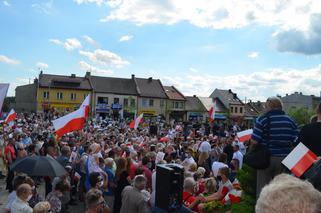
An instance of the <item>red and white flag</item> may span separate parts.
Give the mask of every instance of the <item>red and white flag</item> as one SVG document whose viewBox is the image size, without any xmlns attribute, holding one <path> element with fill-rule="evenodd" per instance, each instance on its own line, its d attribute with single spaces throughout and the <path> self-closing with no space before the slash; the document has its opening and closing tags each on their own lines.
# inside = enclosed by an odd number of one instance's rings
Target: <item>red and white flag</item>
<svg viewBox="0 0 321 213">
<path fill-rule="evenodd" d="M 13 110 L 15 109 L 11 109 L 11 110 L 7 116 L 5 120 L 5 123 L 9 123 L 13 121 L 15 121 L 13 120 L 17 117 L 17 113 Z"/>
<path fill-rule="evenodd" d="M 52 121 L 53 125 L 55 129 L 56 134 L 58 138 L 62 136 L 67 133 L 83 129 L 85 120 L 85 107 L 80 107 L 79 109 L 64 116 Z"/>
<path fill-rule="evenodd" d="M 312 164 L 317 160 L 317 156 L 303 144 L 299 143 L 292 151 L 282 162 L 289 170 L 298 177 L 302 176 L 307 169 L 309 169 Z"/>
<path fill-rule="evenodd" d="M 214 121 L 215 117 L 216 105 L 216 101 L 214 101 L 213 106 L 210 108 L 209 113 L 209 122 L 212 123 Z"/>
<path fill-rule="evenodd" d="M 137 128 L 142 121 L 143 117 L 143 113 L 141 114 L 135 119 L 130 123 L 129 127 L 133 129 L 137 129 Z"/>
<path fill-rule="evenodd" d="M 237 133 L 237 136 L 240 142 L 244 142 L 251 139 L 251 137 L 253 133 L 253 129 L 247 129 L 249 130 L 242 131 Z"/>
<path fill-rule="evenodd" d="M 89 116 L 90 102 L 90 94 L 88 94 L 82 103 L 80 107 L 84 107 L 85 109 L 84 114 L 85 112 L 85 118 L 88 118 Z"/>
<path fill-rule="evenodd" d="M 5 97 L 6 97 L 9 86 L 9 84 L 5 83 L 1 83 L 0 86 L 0 112 L 2 112 L 2 108 L 4 101 Z"/>
</svg>

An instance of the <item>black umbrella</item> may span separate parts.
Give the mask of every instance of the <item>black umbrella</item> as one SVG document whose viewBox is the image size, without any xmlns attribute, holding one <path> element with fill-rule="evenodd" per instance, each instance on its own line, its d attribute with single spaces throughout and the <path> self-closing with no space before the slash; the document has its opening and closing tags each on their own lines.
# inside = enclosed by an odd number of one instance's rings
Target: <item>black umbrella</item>
<svg viewBox="0 0 321 213">
<path fill-rule="evenodd" d="M 49 157 L 45 156 L 28 156 L 18 160 L 11 165 L 10 167 L 11 171 L 22 172 L 29 175 L 30 176 L 41 176 L 58 177 L 63 175 L 67 173 L 64 167 L 55 160 Z"/>
</svg>

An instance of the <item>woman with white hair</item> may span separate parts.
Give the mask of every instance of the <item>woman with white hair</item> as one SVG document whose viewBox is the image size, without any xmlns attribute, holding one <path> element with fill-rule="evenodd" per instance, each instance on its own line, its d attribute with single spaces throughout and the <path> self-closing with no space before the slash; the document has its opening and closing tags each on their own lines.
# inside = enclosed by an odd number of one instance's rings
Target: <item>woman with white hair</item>
<svg viewBox="0 0 321 213">
<path fill-rule="evenodd" d="M 282 174 L 277 176 L 267 185 L 263 188 L 259 197 L 256 204 L 255 211 L 257 213 L 316 213 L 320 212 L 321 208 L 321 193 L 314 188 L 310 182 L 304 181 L 292 176 L 286 174 Z"/>
</svg>

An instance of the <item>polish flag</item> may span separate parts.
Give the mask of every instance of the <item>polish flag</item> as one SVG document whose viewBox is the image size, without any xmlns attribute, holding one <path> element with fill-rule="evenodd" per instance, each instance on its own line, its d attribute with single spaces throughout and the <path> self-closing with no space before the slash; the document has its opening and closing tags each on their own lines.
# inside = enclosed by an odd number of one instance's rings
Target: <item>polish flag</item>
<svg viewBox="0 0 321 213">
<path fill-rule="evenodd" d="M 74 131 L 83 129 L 85 120 L 85 107 L 80 107 L 79 109 L 64 116 L 52 121 L 57 137 L 59 138 L 65 134 Z"/>
<path fill-rule="evenodd" d="M 303 144 L 299 143 L 292 151 L 282 162 L 287 168 L 291 170 L 291 172 L 297 176 L 297 177 L 301 177 L 307 169 L 309 169 L 312 164 L 317 160 L 317 156 Z"/>
<path fill-rule="evenodd" d="M 240 190 L 232 189 L 224 198 L 222 201 L 223 204 L 226 205 L 231 205 L 237 203 L 239 203 L 241 199 L 242 191 L 243 190 Z"/>
<path fill-rule="evenodd" d="M 85 118 L 88 118 L 89 116 L 90 102 L 90 94 L 88 94 L 84 100 L 81 105 L 81 109 L 83 106 L 85 109 L 85 113 L 84 111 L 85 115 Z"/>
<path fill-rule="evenodd" d="M 2 108 L 4 101 L 5 97 L 6 97 L 9 86 L 9 84 L 5 83 L 1 83 L 0 86 L 0 112 L 2 112 Z"/>
<path fill-rule="evenodd" d="M 240 142 L 244 142 L 251 139 L 251 136 L 253 132 L 253 129 L 247 129 L 249 130 L 242 131 L 237 133 L 237 136 Z"/>
<path fill-rule="evenodd" d="M 138 125 L 142 122 L 143 117 L 143 113 L 141 114 L 135 119 L 130 123 L 129 127 L 133 129 L 137 129 Z"/>
<path fill-rule="evenodd" d="M 213 106 L 210 108 L 209 113 L 209 122 L 212 123 L 214 121 L 215 117 L 216 103 L 216 101 L 214 101 Z"/>
<path fill-rule="evenodd" d="M 5 120 L 5 123 L 9 123 L 13 121 L 15 121 L 13 120 L 17 117 L 17 113 L 13 110 L 15 109 L 11 109 L 11 110 Z"/>
</svg>

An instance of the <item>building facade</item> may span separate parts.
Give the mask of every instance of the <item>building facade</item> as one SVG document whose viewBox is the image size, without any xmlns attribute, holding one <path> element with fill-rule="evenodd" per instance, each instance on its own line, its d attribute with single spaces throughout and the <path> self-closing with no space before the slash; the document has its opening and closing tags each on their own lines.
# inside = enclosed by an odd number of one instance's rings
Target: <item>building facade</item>
<svg viewBox="0 0 321 213">
<path fill-rule="evenodd" d="M 45 112 L 50 110 L 54 110 L 61 113 L 73 111 L 77 109 L 81 104 L 88 94 L 91 94 L 92 90 L 90 85 L 89 80 L 83 77 L 78 77 L 73 74 L 70 76 L 44 74 L 40 72 L 37 88 L 36 98 L 37 108 L 37 112 Z"/>
<path fill-rule="evenodd" d="M 92 86 L 93 90 L 93 112 L 97 115 L 103 117 L 111 117 L 115 119 L 122 118 L 127 118 L 132 119 L 135 117 L 137 110 L 137 92 L 135 82 L 133 79 L 117 78 L 106 77 L 92 76 L 87 72 L 86 76 L 89 80 Z"/>
<path fill-rule="evenodd" d="M 190 121 L 201 122 L 205 122 L 207 118 L 208 114 L 208 112 L 204 105 L 202 103 L 197 96 L 193 95 L 195 96 L 186 96 L 186 102 L 187 120 Z"/>
<path fill-rule="evenodd" d="M 168 98 L 166 102 L 166 121 L 169 121 L 174 119 L 176 121 L 185 121 L 186 119 L 186 108 L 185 110 L 186 103 L 186 99 L 183 94 L 179 91 L 173 86 L 164 86 L 164 89 L 166 94 Z"/>
<path fill-rule="evenodd" d="M 280 97 L 283 103 L 283 107 L 284 111 L 288 112 L 292 109 L 305 108 L 311 111 L 314 111 L 316 108 L 318 103 L 320 103 L 321 99 L 320 97 L 317 97 L 313 95 L 303 95 L 302 92 L 295 92 L 295 93 L 288 95 L 287 93 L 285 97 Z"/>
<path fill-rule="evenodd" d="M 33 112 L 33 113 L 37 112 L 37 89 L 38 81 L 39 80 L 35 79 L 34 83 L 26 85 L 18 86 L 16 87 L 15 92 L 16 93 L 15 100 L 15 110 L 20 113 L 25 112 Z"/>
<path fill-rule="evenodd" d="M 134 76 L 131 77 L 134 79 L 138 94 L 137 101 L 138 105 L 137 110 L 137 114 L 145 113 L 144 114 L 145 118 L 147 116 L 154 117 L 159 116 L 165 119 L 166 107 L 166 101 L 168 97 L 167 96 L 163 88 L 163 86 L 160 80 L 158 79 L 154 79 L 150 78 L 146 79 L 142 78 L 137 78 Z"/>
<path fill-rule="evenodd" d="M 213 99 L 216 99 L 220 101 L 223 105 L 225 109 L 224 110 L 229 116 L 230 118 L 235 120 L 239 120 L 243 118 L 245 113 L 245 104 L 238 98 L 237 94 L 232 92 L 232 90 L 227 90 L 215 89 L 211 95 L 209 96 Z"/>
</svg>

